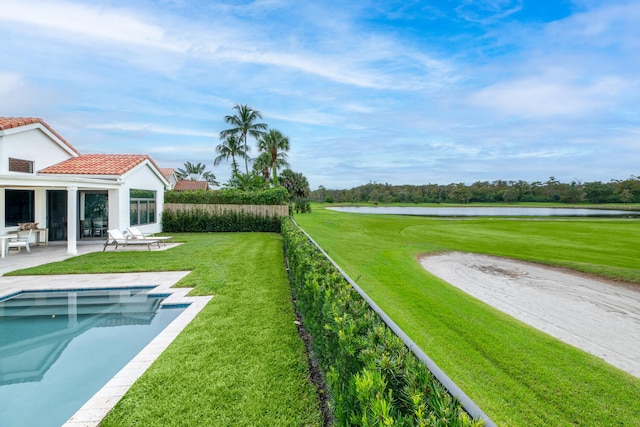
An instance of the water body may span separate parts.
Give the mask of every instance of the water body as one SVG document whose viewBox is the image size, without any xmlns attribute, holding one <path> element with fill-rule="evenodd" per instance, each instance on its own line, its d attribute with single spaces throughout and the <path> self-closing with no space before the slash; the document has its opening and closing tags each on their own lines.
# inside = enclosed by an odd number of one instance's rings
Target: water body
<svg viewBox="0 0 640 427">
<path fill-rule="evenodd" d="M 369 214 L 382 214 L 405 215 L 447 217 L 469 216 L 467 217 L 486 216 L 542 216 L 549 217 L 553 216 L 574 217 L 596 217 L 600 216 L 615 217 L 636 217 L 640 216 L 640 212 L 616 210 L 572 208 L 517 207 L 399 207 L 389 206 L 369 207 L 355 206 L 353 207 L 332 207 L 327 209 L 343 212 Z"/>
<path fill-rule="evenodd" d="M 151 296 L 148 288 L 99 291 L 66 291 L 28 292 L 0 301 L 0 403 L 0 426 L 6 427 L 23 426 L 56 427 L 61 425 L 159 333 L 182 312 L 185 308 L 160 308 L 163 296 Z"/>
</svg>

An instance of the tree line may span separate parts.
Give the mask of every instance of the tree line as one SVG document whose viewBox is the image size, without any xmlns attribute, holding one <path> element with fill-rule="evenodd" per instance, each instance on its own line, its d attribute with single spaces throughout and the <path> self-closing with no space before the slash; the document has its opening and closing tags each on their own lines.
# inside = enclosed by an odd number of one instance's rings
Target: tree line
<svg viewBox="0 0 640 427">
<path fill-rule="evenodd" d="M 477 202 L 540 202 L 581 203 L 640 203 L 640 178 L 632 176 L 624 180 L 619 180 L 586 182 L 574 181 L 567 183 L 562 183 L 551 177 L 545 182 L 506 181 L 502 180 L 490 181 L 477 181 L 472 184 L 456 183 L 445 185 L 434 184 L 418 185 L 396 185 L 371 182 L 351 189 L 328 189 L 322 186 L 310 193 L 310 199 L 317 202 L 336 203 L 457 203 L 463 204 Z"/>
</svg>

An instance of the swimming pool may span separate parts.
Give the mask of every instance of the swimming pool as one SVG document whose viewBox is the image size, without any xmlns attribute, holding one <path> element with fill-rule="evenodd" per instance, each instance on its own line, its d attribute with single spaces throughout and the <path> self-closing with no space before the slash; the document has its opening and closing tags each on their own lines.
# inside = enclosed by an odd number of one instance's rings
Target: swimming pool
<svg viewBox="0 0 640 427">
<path fill-rule="evenodd" d="M 142 286 L 133 288 L 119 288 L 92 290 L 82 289 L 59 291 L 29 291 L 11 295 L 0 300 L 0 408 L 0 426 L 61 426 L 96 392 L 184 310 L 184 306 L 160 306 L 165 294 L 153 294 L 153 287 Z"/>
</svg>

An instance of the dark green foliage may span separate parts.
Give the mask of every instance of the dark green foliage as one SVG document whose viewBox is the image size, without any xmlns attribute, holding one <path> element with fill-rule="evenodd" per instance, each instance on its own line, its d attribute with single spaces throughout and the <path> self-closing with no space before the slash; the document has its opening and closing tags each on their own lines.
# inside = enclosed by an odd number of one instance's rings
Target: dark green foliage
<svg viewBox="0 0 640 427">
<path fill-rule="evenodd" d="M 289 217 L 282 220 L 282 236 L 290 272 L 290 279 L 297 302 L 297 307 L 304 320 L 304 325 L 313 338 L 313 355 L 317 358 L 326 378 L 331 398 L 331 405 L 337 426 L 437 426 L 480 426 L 483 422 L 471 420 L 460 406 L 433 377 L 426 367 L 407 348 L 404 344 L 382 321 L 334 267 L 297 227 Z"/>
<path fill-rule="evenodd" d="M 164 211 L 162 219 L 162 225 L 163 231 L 172 233 L 179 232 L 279 232 L 280 228 L 280 217 L 274 216 L 268 216 L 266 217 L 253 215 L 242 212 L 227 211 L 222 214 L 218 214 L 210 213 L 204 210 L 183 211 L 181 210 L 176 213 L 172 211 Z"/>
<path fill-rule="evenodd" d="M 295 213 L 311 213 L 311 203 L 309 199 L 301 198 L 297 198 L 294 202 L 294 207 Z"/>
<path fill-rule="evenodd" d="M 640 203 L 640 178 L 632 176 L 625 180 L 614 180 L 604 183 L 598 181 L 582 183 L 576 180 L 569 183 L 562 183 L 551 177 L 545 182 L 506 181 L 502 180 L 489 181 L 478 181 L 471 184 L 453 183 L 446 185 L 435 184 L 417 185 L 396 185 L 373 182 L 349 189 L 328 189 L 323 186 L 309 193 L 310 199 L 316 202 L 337 203 L 488 203 L 505 202 L 509 203 L 524 202 L 557 202 L 574 204 L 583 202 L 596 203 Z"/>
<path fill-rule="evenodd" d="M 269 189 L 257 191 L 244 191 L 233 189 L 226 189 L 210 191 L 201 190 L 195 191 L 166 191 L 164 198 L 165 203 L 215 204 L 236 204 L 259 205 L 279 205 L 286 204 L 289 199 L 289 195 L 286 189 L 281 187 L 278 187 Z"/>
</svg>

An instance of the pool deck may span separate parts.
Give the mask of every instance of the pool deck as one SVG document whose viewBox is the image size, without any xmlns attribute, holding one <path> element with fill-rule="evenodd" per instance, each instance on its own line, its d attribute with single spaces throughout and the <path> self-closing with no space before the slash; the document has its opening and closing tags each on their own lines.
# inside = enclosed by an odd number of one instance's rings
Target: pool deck
<svg viewBox="0 0 640 427">
<path fill-rule="evenodd" d="M 187 275 L 190 271 L 154 272 L 99 274 L 86 274 L 35 276 L 0 276 L 0 298 L 25 290 L 48 290 L 108 288 L 129 287 L 144 285 L 153 285 L 157 286 L 151 293 L 171 293 L 162 304 L 188 304 L 190 305 L 101 389 L 92 397 L 65 423 L 62 427 L 96 427 L 125 393 L 209 301 L 213 297 L 186 297 L 191 288 L 171 288 L 180 280 Z M 72 256 L 67 254 L 67 246 L 50 246 L 34 247 L 31 252 L 11 253 L 5 258 L 0 259 L 0 275 L 7 272 L 52 262 L 61 261 Z M 78 255 L 103 250 L 102 241 L 92 244 L 78 245 Z M 156 250 L 166 250 L 177 245 L 168 244 Z M 147 248 L 127 248 L 119 250 L 138 250 Z"/>
</svg>

